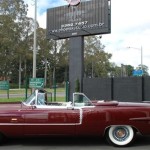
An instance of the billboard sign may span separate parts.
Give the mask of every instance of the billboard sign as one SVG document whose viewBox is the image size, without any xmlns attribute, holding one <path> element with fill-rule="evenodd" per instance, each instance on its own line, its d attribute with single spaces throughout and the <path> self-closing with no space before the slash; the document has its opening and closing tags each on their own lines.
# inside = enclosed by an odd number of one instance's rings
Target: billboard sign
<svg viewBox="0 0 150 150">
<path fill-rule="evenodd" d="M 112 32 L 111 31 L 111 0 L 90 0 L 86 1 L 82 1 L 77 5 L 73 5 L 70 0 L 70 4 L 69 8 L 67 5 L 59 7 L 47 9 L 47 38 L 50 39 L 60 39 L 67 38 L 75 36 L 84 36 L 108 33 Z M 76 1 L 74 2 L 78 2 L 80 1 Z"/>
</svg>

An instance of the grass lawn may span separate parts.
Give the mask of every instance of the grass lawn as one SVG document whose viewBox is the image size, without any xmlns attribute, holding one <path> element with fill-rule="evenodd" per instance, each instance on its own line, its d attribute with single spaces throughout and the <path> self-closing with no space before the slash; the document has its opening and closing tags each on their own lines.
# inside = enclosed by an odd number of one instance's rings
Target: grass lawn
<svg viewBox="0 0 150 150">
<path fill-rule="evenodd" d="M 9 92 L 11 94 L 24 94 L 25 93 L 25 89 L 10 89 Z M 58 88 L 57 87 L 56 92 L 65 92 L 65 88 Z M 45 90 L 49 92 L 54 92 L 54 89 L 52 89 L 46 88 Z M 5 90 L 0 90 L 0 94 L 5 94 L 8 92 Z M 28 89 L 28 93 L 31 93 L 31 89 Z"/>
<path fill-rule="evenodd" d="M 3 102 L 20 102 L 24 99 L 22 98 L 8 98 L 10 99 L 6 98 L 0 98 L 0 103 Z"/>
<path fill-rule="evenodd" d="M 0 90 L 0 96 L 2 94 L 6 94 L 6 97 L 5 98 L 1 97 L 0 98 L 0 102 L 20 102 L 24 100 L 25 100 L 25 96 L 23 97 L 11 97 L 10 95 L 8 100 L 7 95 L 7 91 L 5 90 Z M 10 89 L 9 92 L 9 94 L 21 94 L 25 95 L 25 89 Z M 65 97 L 56 97 L 56 101 L 65 101 Z M 63 88 L 58 88 L 57 87 L 56 92 L 64 92 L 65 94 L 65 89 Z M 53 93 L 54 91 L 54 89 L 45 89 L 46 91 L 51 92 Z M 28 89 L 28 95 L 32 94 L 31 93 L 31 89 Z M 52 101 L 54 101 L 54 98 L 52 98 Z"/>
<path fill-rule="evenodd" d="M 8 98 L 10 99 L 6 98 L 0 98 L 0 103 L 7 102 L 20 102 L 26 99 L 23 98 Z M 56 97 L 56 102 L 64 102 L 65 101 L 65 97 Z M 54 99 L 52 99 L 52 102 L 54 102 Z M 49 102 L 51 101 L 49 100 L 48 100 Z"/>
</svg>

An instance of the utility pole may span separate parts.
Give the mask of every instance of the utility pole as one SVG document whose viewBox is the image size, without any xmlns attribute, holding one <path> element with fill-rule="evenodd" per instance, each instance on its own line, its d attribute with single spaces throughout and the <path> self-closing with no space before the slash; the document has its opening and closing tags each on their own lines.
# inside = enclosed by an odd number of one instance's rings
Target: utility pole
<svg viewBox="0 0 150 150">
<path fill-rule="evenodd" d="M 143 49 L 141 45 L 141 70 L 143 70 Z"/>
<path fill-rule="evenodd" d="M 36 78 L 36 50 L 37 52 L 36 46 L 37 48 L 36 43 L 36 36 L 37 22 L 37 0 L 35 0 L 35 11 L 34 24 L 34 39 L 33 52 L 33 78 Z"/>
<path fill-rule="evenodd" d="M 129 48 L 136 49 L 141 51 L 141 70 L 143 70 L 143 49 L 141 45 L 141 48 L 131 47 L 126 47 Z"/>
</svg>

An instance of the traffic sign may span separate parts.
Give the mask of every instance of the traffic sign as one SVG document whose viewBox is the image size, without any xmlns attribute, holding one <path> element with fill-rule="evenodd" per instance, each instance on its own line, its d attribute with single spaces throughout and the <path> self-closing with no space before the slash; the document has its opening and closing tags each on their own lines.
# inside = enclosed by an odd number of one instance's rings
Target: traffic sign
<svg viewBox="0 0 150 150">
<path fill-rule="evenodd" d="M 29 83 L 29 87 L 32 88 L 43 88 L 44 86 L 44 78 L 30 78 Z"/>
<path fill-rule="evenodd" d="M 140 70 L 134 70 L 133 72 L 133 76 L 142 76 L 143 74 L 143 70 L 139 69 Z"/>
<path fill-rule="evenodd" d="M 10 86 L 9 87 L 9 82 L 7 81 L 0 81 L 0 90 L 9 90 Z"/>
</svg>

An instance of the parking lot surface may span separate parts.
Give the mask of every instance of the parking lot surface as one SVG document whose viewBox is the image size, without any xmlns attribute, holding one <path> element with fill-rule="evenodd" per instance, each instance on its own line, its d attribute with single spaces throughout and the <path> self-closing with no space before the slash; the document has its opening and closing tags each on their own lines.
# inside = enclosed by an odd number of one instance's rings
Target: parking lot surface
<svg viewBox="0 0 150 150">
<path fill-rule="evenodd" d="M 150 136 L 142 137 L 143 136 L 138 136 L 136 140 L 130 147 L 120 148 L 114 147 L 107 144 L 103 138 L 65 138 L 63 137 L 59 138 L 53 137 L 55 138 L 33 138 L 15 139 L 11 139 L 2 145 L 0 146 L 0 150 L 41 150 L 107 150 L 114 150 L 118 149 L 129 150 L 149 150 L 150 148 Z"/>
</svg>

